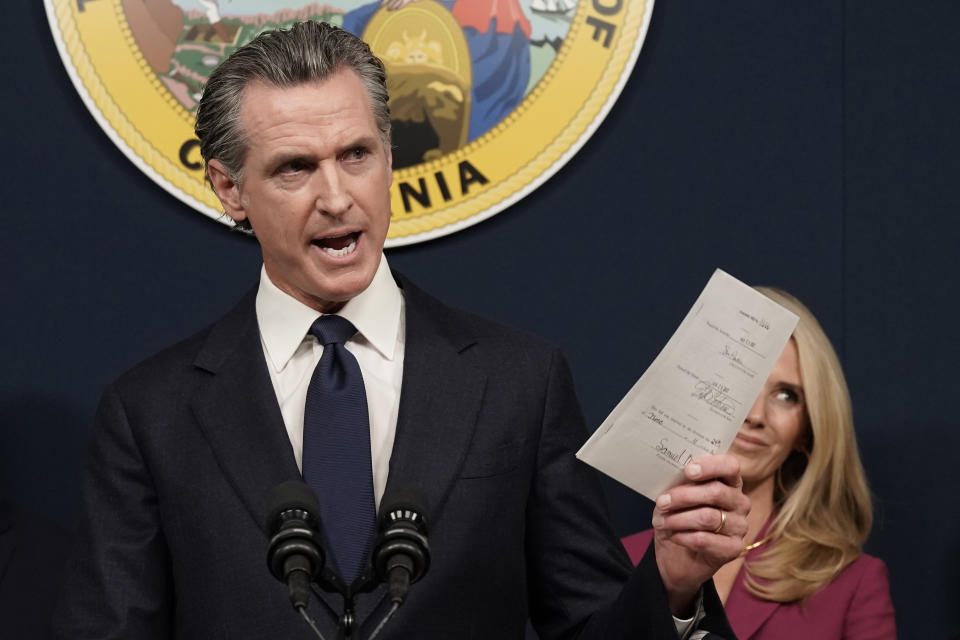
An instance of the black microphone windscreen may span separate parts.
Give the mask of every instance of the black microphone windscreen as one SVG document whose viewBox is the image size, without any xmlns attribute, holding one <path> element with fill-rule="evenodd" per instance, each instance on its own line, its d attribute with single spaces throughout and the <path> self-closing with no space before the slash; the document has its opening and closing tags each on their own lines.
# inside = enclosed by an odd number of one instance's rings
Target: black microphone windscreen
<svg viewBox="0 0 960 640">
<path fill-rule="evenodd" d="M 313 490 L 304 482 L 300 480 L 289 480 L 274 487 L 269 494 L 268 503 L 267 530 L 271 531 L 276 528 L 277 521 L 281 513 L 295 509 L 307 512 L 315 520 L 319 519 L 320 509 L 318 500 Z"/>
<path fill-rule="evenodd" d="M 381 501 L 379 519 L 379 525 L 381 529 L 387 526 L 396 519 L 395 514 L 403 512 L 402 518 L 415 521 L 425 532 L 427 529 L 426 510 L 426 500 L 421 491 L 414 487 L 402 487 L 388 487 Z"/>
</svg>

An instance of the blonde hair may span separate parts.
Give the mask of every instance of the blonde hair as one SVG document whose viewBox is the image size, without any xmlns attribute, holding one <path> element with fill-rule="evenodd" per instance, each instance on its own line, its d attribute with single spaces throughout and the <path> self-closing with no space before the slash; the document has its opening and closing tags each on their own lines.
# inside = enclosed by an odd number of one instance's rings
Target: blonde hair
<svg viewBox="0 0 960 640">
<path fill-rule="evenodd" d="M 804 452 L 795 451 L 780 468 L 774 498 L 778 511 L 767 532 L 773 540 L 760 557 L 747 563 L 747 589 L 762 599 L 780 602 L 803 600 L 831 582 L 841 571 L 859 556 L 872 524 L 872 507 L 869 489 L 856 444 L 849 391 L 836 353 L 816 318 L 800 301 L 784 291 L 767 287 L 755 287 L 760 292 L 797 315 L 800 319 L 792 337 L 797 347 L 809 429 Z"/>
</svg>

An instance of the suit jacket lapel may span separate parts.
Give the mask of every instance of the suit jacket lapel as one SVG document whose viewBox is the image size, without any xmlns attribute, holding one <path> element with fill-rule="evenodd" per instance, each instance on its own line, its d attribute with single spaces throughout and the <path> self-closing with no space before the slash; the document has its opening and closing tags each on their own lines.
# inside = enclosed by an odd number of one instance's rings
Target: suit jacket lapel
<svg viewBox="0 0 960 640">
<path fill-rule="evenodd" d="M 486 382 L 485 374 L 471 364 L 470 349 L 476 342 L 448 308 L 428 296 L 400 276 L 399 282 L 404 291 L 406 304 L 406 341 L 403 378 L 396 435 L 390 465 L 388 487 L 414 487 L 425 494 L 429 514 L 433 519 L 439 513 L 467 453 L 479 412 Z"/>
<path fill-rule="evenodd" d="M 248 293 L 236 308 L 213 327 L 207 341 L 194 362 L 195 367 L 213 374 L 208 383 L 199 390 L 192 404 L 195 416 L 205 437 L 209 443 L 225 476 L 246 506 L 259 526 L 264 529 L 268 495 L 271 489 L 282 481 L 301 478 L 270 379 L 261 345 L 254 307 L 255 289 Z"/>
<path fill-rule="evenodd" d="M 725 607 L 730 624 L 740 640 L 749 640 L 775 612 L 779 608 L 780 603 L 761 599 L 751 594 L 747 589 L 745 581 L 746 569 L 742 567 L 735 581 L 727 600 Z M 755 552 L 751 551 L 746 560 Z"/>
</svg>

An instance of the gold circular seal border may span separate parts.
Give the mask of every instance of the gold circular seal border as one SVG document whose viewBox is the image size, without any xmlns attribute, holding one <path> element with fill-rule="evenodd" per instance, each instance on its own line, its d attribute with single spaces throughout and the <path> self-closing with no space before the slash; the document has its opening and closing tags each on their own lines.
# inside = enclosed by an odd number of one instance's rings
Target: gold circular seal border
<svg viewBox="0 0 960 640">
<path fill-rule="evenodd" d="M 412 244 L 450 234 L 489 218 L 531 193 L 569 161 L 596 130 L 622 91 L 643 44 L 653 8 L 653 0 L 580 0 L 569 30 L 553 62 L 531 92 L 506 118 L 473 142 L 441 158 L 395 171 L 391 195 L 392 217 L 386 247 Z M 203 178 L 202 170 L 190 171 L 170 158 L 179 158 L 181 144 L 192 135 L 193 118 L 165 89 L 146 63 L 128 28 L 121 0 L 90 0 L 83 13 L 100 14 L 110 10 L 114 22 L 100 20 L 91 28 L 78 24 L 78 0 L 44 0 L 52 32 L 67 72 L 87 107 L 105 132 L 135 165 L 176 198 L 212 218 L 231 225 Z M 400 184 L 428 185 L 442 179 L 444 198 L 440 206 L 423 206 L 418 202 L 401 196 Z M 455 195 L 457 180 L 463 187 L 463 164 L 484 177 L 480 186 L 472 183 Z M 118 89 L 105 79 L 122 78 L 128 95 L 114 95 L 110 89 Z M 133 123 L 119 103 L 136 109 L 137 120 Z"/>
<path fill-rule="evenodd" d="M 77 14 L 80 10 L 76 0 L 44 0 L 52 32 L 67 72 L 86 106 L 108 136 L 134 164 L 173 196 L 210 217 L 230 225 L 231 221 L 218 208 L 219 202 L 204 181 L 202 171 L 197 178 L 169 158 L 178 156 L 182 136 L 193 136 L 193 119 L 162 86 L 150 69 L 135 43 L 126 21 L 120 0 L 93 0 L 83 12 L 111 12 L 116 22 L 99 21 L 94 25 L 101 30 L 92 29 L 84 33 L 78 23 Z M 164 104 L 174 107 L 168 114 L 179 120 L 184 132 L 181 136 L 164 135 L 176 149 L 171 152 L 158 149 L 143 132 L 144 122 L 131 122 L 109 90 L 88 52 L 92 47 L 112 54 L 110 71 L 130 81 L 146 82 L 160 98 L 151 110 L 157 115 L 155 107 Z M 154 121 L 151 132 L 158 127 Z"/>
</svg>

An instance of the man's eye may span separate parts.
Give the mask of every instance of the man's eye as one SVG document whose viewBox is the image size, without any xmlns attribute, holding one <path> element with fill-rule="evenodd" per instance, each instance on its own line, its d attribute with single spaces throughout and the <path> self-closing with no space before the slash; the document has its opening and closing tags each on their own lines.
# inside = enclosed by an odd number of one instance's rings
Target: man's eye
<svg viewBox="0 0 960 640">
<path fill-rule="evenodd" d="M 344 156 L 344 160 L 352 162 L 357 162 L 363 160 L 368 154 L 367 150 L 361 147 L 350 149 Z"/>
<path fill-rule="evenodd" d="M 305 162 L 301 160 L 291 160 L 279 166 L 277 172 L 281 174 L 296 173 L 304 170 L 308 167 Z"/>
</svg>

